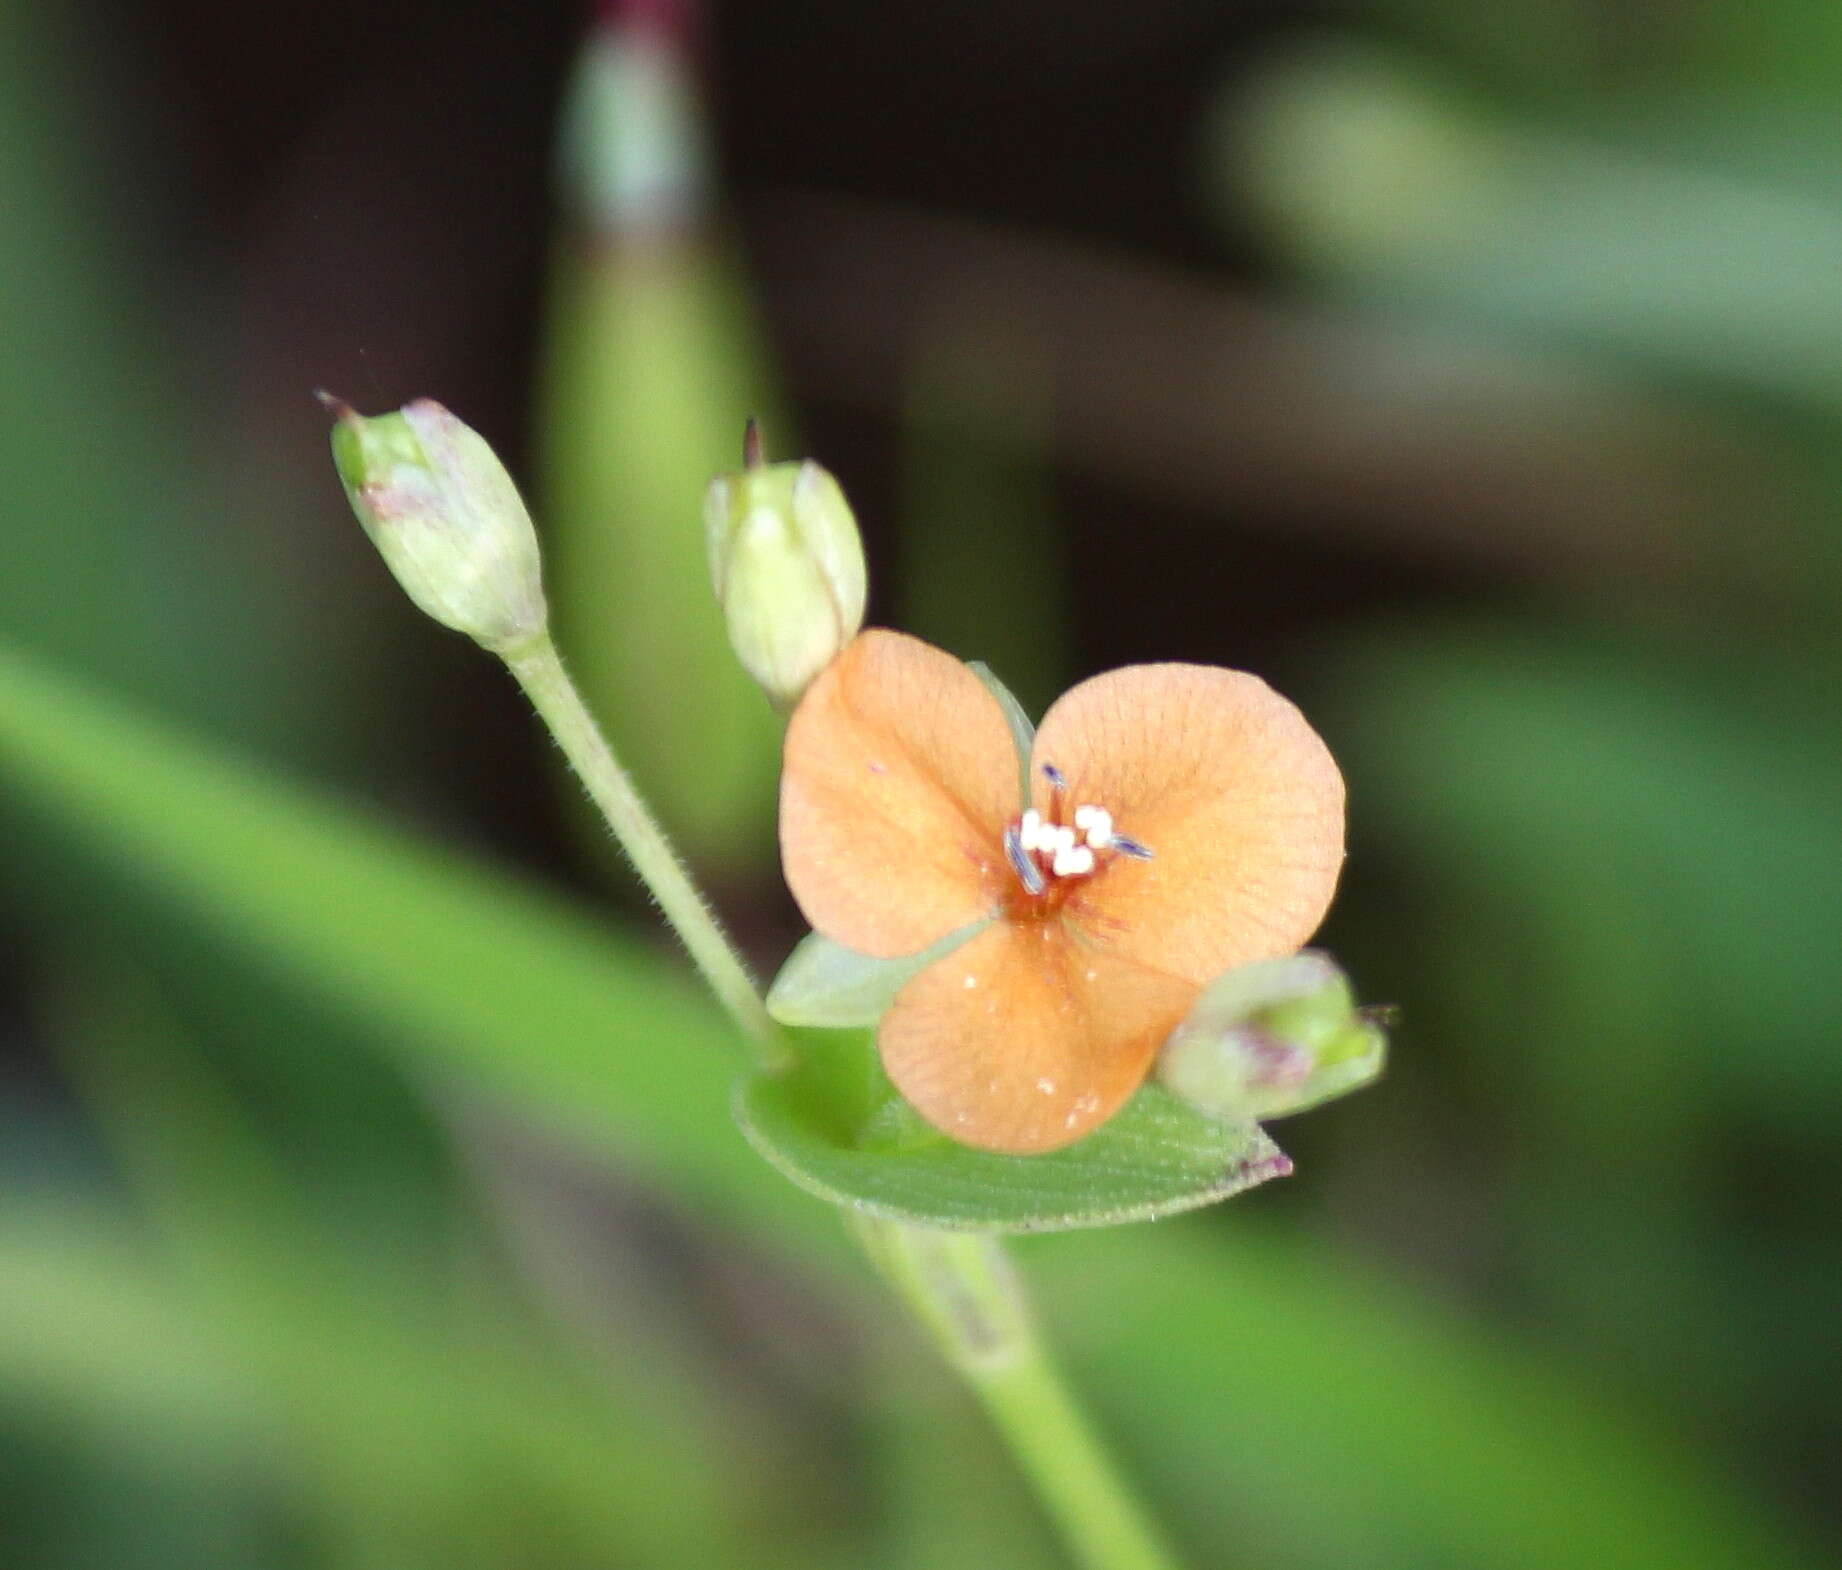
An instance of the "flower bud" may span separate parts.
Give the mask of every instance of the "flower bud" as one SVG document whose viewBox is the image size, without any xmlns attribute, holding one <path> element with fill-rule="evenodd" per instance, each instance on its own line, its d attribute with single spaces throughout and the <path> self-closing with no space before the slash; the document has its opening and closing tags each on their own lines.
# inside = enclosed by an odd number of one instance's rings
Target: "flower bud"
<svg viewBox="0 0 1842 1570">
<path fill-rule="evenodd" d="M 1386 1036 L 1375 1011 L 1357 1009 L 1346 975 L 1326 954 L 1308 950 L 1293 956 L 1251 964 L 1227 972 L 1204 990 L 1191 1012 L 1164 1045 L 1156 1068 L 1159 1081 L 1173 1094 L 1215 1117 L 1263 1120 L 1301 1111 L 1365 1085 L 1379 1075 L 1385 1058 Z"/>
<path fill-rule="evenodd" d="M 865 560 L 855 518 L 836 480 L 816 463 L 809 462 L 751 466 L 712 481 L 705 500 L 705 524 L 713 586 L 725 613 L 731 644 L 742 665 L 777 704 L 790 707 L 861 629 L 867 588 Z"/>
<path fill-rule="evenodd" d="M 397 412 L 368 418 L 328 398 L 337 418 L 332 434 L 333 459 L 357 518 L 408 596 L 431 618 L 496 650 L 512 647 L 543 630 L 546 620 L 538 544 L 531 520 L 511 478 L 483 438 L 434 401 L 417 400 Z"/>
</svg>

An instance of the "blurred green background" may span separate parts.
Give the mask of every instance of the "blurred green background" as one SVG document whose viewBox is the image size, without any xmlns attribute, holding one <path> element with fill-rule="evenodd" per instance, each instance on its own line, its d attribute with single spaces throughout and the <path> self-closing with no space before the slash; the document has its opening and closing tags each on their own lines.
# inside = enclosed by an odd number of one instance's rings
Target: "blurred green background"
<svg viewBox="0 0 1842 1570">
<path fill-rule="evenodd" d="M 834 1216 L 761 1166 L 727 1120 L 731 1047 L 492 662 L 413 615 L 353 527 L 326 460 L 321 384 L 371 411 L 434 394 L 500 445 L 539 506 L 568 657 L 764 972 L 799 934 L 771 846 L 776 722 L 730 667 L 703 578 L 697 503 L 750 414 L 843 479 L 870 539 L 874 615 L 989 662 L 1034 706 L 1082 675 L 1133 659 L 1190 658 L 1256 669 L 1304 704 L 1350 777 L 1353 857 L 1325 942 L 1404 1020 L 1382 1085 L 1279 1131 L 1299 1175 L 1202 1216 L 1021 1245 L 1053 1341 L 1195 1565 L 1303 1570 L 1791 1570 L 1835 1561 L 1842 1540 L 1839 1179 L 1842 840 L 1842 9 L 1801 0 L 1352 0 L 1347 4 L 777 4 L 234 6 L 203 0 L 89 9 L 15 0 L 0 13 L 0 786 L 0 1563 L 11 1569 L 1059 1565 L 1059 1550 L 976 1413 L 848 1252 Z"/>
</svg>

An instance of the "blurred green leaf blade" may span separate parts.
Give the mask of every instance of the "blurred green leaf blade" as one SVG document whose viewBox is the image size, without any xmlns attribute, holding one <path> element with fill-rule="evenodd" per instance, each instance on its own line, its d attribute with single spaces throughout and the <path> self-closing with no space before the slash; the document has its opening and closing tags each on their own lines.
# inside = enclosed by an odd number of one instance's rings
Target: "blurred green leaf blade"
<svg viewBox="0 0 1842 1570">
<path fill-rule="evenodd" d="M 1562 1347 L 1514 1347 L 1465 1315 L 1342 1253 L 1240 1216 L 1226 1228 L 1199 1217 L 1124 1233 L 1064 1235 L 1032 1243 L 1034 1272 L 1078 1374 L 1122 1433 L 1163 1458 L 1155 1486 L 1209 1544 L 1260 1542 L 1269 1561 L 1337 1567 L 1372 1564 L 1497 1566 L 1501 1570 L 1544 1570 L 1589 1565 L 1627 1570 L 1812 1570 L 1824 1560 L 1783 1527 L 1735 1474 L 1678 1432 L 1636 1418 L 1625 1400 L 1570 1373 Z M 1132 1333 L 1120 1334 L 1120 1295 L 1131 1304 Z M 1116 1269 L 1129 1271 L 1129 1284 L 1098 1285 Z"/>
<path fill-rule="evenodd" d="M 505 1095 L 610 1155 L 713 1201 L 790 1212 L 722 1117 L 736 1045 L 722 1016 L 693 989 L 671 951 L 630 941 L 527 885 L 461 861 L 167 731 L 15 654 L 0 651 L 0 775 L 28 833 L 50 825 L 90 858 L 211 931 L 230 951 L 332 1000 L 380 1029 L 384 1043 L 421 1075 L 462 1076 L 471 1087 Z"/>
<path fill-rule="evenodd" d="M 1511 120 L 1481 105 L 1473 87 L 1444 78 L 1423 62 L 1340 40 L 1318 41 L 1272 63 L 1224 118 L 1232 179 L 1264 214 L 1269 232 L 1318 278 L 1380 307 L 1452 318 L 1527 342 L 1549 340 L 1687 375 L 1749 386 L 1832 417 L 1842 410 L 1842 304 L 1833 285 L 1833 258 L 1842 242 L 1842 207 L 1826 177 L 1819 195 L 1791 179 L 1737 178 L 1698 153 L 1697 136 L 1710 117 L 1721 132 L 1720 108 L 1688 99 L 1669 104 L 1680 146 L 1663 148 L 1654 134 L 1631 147 L 1617 137 Z M 1828 170 L 1833 127 L 1811 138 L 1818 169 Z"/>
</svg>

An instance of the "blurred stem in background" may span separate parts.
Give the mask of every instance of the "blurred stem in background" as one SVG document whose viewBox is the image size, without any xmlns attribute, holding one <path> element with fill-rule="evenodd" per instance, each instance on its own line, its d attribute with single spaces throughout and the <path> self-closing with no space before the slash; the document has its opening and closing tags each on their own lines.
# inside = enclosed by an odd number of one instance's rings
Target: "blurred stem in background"
<svg viewBox="0 0 1842 1570">
<path fill-rule="evenodd" d="M 855 1234 L 887 1280 L 933 1336 L 947 1360 L 967 1380 L 1082 1563 L 1091 1570 L 1165 1570 L 1174 1563 L 1158 1529 L 1123 1484 L 1089 1422 L 1041 1344 L 1015 1268 L 999 1240 L 990 1234 L 947 1232 L 899 1224 L 858 1213 L 850 1216 Z"/>
<path fill-rule="evenodd" d="M 777 768 L 778 727 L 768 705 L 728 655 L 719 614 L 707 591 L 697 510 L 717 454 L 729 454 L 747 418 L 764 416 L 772 439 L 780 432 L 741 274 L 711 219 L 705 130 L 686 34 L 695 7 L 609 6 L 584 47 L 565 108 L 563 196 L 566 224 L 556 248 L 539 416 L 548 558 L 555 566 L 557 627 L 593 708 L 607 717 L 612 739 L 693 865 L 724 878 L 747 875 L 765 856 Z"/>
</svg>

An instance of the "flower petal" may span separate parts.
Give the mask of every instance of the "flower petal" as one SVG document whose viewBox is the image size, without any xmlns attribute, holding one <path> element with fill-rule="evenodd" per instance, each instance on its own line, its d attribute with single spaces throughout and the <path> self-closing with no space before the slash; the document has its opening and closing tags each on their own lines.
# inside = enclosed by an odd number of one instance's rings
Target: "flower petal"
<svg viewBox="0 0 1842 1570">
<path fill-rule="evenodd" d="M 1340 772 L 1322 741 L 1294 706 L 1252 675 L 1207 666 L 1162 664 L 1126 667 L 1078 684 L 1052 706 L 1037 735 L 1033 760 L 1055 765 L 1067 779 L 1070 806 L 1089 802 L 1109 810 L 1118 831 L 1152 849 L 1150 861 L 1117 858 L 1069 901 L 1066 916 L 1090 937 L 1120 955 L 1201 985 L 1234 966 L 1293 953 L 1316 931 L 1333 896 L 1344 853 L 1344 787 Z M 1038 802 L 1046 802 L 1047 789 L 1038 769 Z"/>
<path fill-rule="evenodd" d="M 989 914 L 1004 890 L 1003 828 L 1020 810 L 1016 756 L 1008 723 L 996 699 L 963 663 L 919 640 L 882 629 L 861 633 L 807 691 L 788 726 L 780 800 L 780 837 L 785 876 L 812 927 L 850 949 L 879 958 L 908 955 Z"/>
<path fill-rule="evenodd" d="M 1055 920 L 998 923 L 909 981 L 884 1017 L 878 1039 L 884 1067 L 897 1088 L 925 1119 L 961 1143 L 1014 1154 L 1040 1153 L 1071 1143 L 1109 1118 L 1142 1083 L 1158 1047 L 1195 1001 L 1196 988 L 1086 944 Z"/>
</svg>

